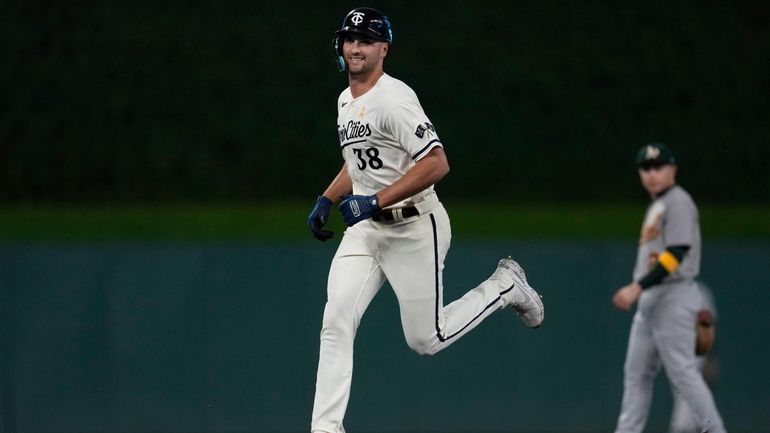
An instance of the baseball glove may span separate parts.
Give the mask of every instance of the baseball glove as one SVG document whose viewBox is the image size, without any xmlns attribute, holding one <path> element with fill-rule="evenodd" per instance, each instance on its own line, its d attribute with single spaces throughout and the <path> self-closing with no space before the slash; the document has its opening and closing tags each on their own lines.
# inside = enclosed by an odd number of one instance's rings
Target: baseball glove
<svg viewBox="0 0 770 433">
<path fill-rule="evenodd" d="M 710 352 L 714 346 L 716 327 L 711 314 L 709 310 L 703 309 L 698 312 L 696 324 L 696 343 L 695 354 L 701 356 Z"/>
</svg>

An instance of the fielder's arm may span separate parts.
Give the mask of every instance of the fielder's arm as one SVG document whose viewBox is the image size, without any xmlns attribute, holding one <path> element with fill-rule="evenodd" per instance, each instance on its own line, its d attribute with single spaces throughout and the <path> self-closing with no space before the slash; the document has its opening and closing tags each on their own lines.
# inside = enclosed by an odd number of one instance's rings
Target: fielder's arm
<svg viewBox="0 0 770 433">
<path fill-rule="evenodd" d="M 442 147 L 434 147 L 430 152 L 421 159 L 399 179 L 389 186 L 380 191 L 376 194 L 379 207 L 384 208 L 398 202 L 410 197 L 422 191 L 441 180 L 449 171 L 448 161 L 445 153 Z"/>
<path fill-rule="evenodd" d="M 649 273 L 640 279 L 625 286 L 618 290 L 613 297 L 613 303 L 617 308 L 626 311 L 639 298 L 641 291 L 647 288 L 660 283 L 666 276 L 674 272 L 678 267 L 683 257 L 689 249 L 689 246 L 671 246 L 658 256 L 656 263 Z"/>
<path fill-rule="evenodd" d="M 674 272 L 679 266 L 684 256 L 689 249 L 689 245 L 680 245 L 667 247 L 665 251 L 658 256 L 657 262 L 647 275 L 641 278 L 638 282 L 642 289 L 644 289 L 660 283 L 664 278 Z"/>
</svg>

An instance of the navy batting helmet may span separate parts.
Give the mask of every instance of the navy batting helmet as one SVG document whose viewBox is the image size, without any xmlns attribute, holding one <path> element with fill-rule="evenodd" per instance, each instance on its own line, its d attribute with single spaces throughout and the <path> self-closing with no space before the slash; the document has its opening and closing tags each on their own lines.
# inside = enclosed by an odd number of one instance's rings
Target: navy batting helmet
<svg viewBox="0 0 770 433">
<path fill-rule="evenodd" d="M 339 70 L 344 71 L 345 65 L 342 53 L 342 46 L 346 35 L 352 33 L 365 36 L 377 41 L 387 42 L 391 45 L 393 37 L 391 25 L 389 19 L 381 12 L 375 9 L 367 7 L 361 7 L 351 10 L 345 17 L 339 30 L 335 31 L 332 43 Z"/>
</svg>

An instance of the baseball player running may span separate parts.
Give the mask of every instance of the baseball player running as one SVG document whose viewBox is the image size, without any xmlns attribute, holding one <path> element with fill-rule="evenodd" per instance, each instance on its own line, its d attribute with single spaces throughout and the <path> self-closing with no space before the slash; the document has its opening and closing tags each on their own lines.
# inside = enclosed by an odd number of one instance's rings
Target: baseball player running
<svg viewBox="0 0 770 433">
<path fill-rule="evenodd" d="M 361 7 L 348 12 L 332 42 L 340 71 L 347 69 L 349 86 L 340 95 L 337 102 L 339 143 L 344 160 L 342 168 L 315 204 L 308 218 L 308 224 L 313 235 L 322 242 L 333 237 L 333 233 L 324 229 L 331 206 L 342 197 L 339 208 L 347 228 L 331 264 L 327 284 L 328 297 L 323 318 L 317 379 L 311 430 L 315 432 L 341 433 L 351 385 L 354 341 L 357 328 L 367 307 L 387 279 L 398 299 L 403 330 L 408 346 L 419 354 L 433 355 L 458 340 L 496 310 L 510 305 L 528 327 L 537 328 L 544 319 L 544 308 L 539 295 L 528 284 L 523 269 L 511 257 L 500 260 L 491 276 L 454 302 L 444 306 L 442 272 L 451 237 L 449 219 L 432 186 L 449 172 L 448 162 L 436 130 L 424 112 L 414 91 L 404 83 L 384 73 L 382 64 L 392 44 L 392 29 L 388 18 L 376 9 Z"/>
<path fill-rule="evenodd" d="M 637 258 L 633 274 L 633 282 L 619 289 L 613 297 L 614 306 L 627 311 L 638 299 L 639 303 L 632 323 L 624 368 L 624 392 L 616 433 L 640 433 L 645 426 L 652 398 L 653 379 L 663 364 L 675 395 L 681 398 L 697 418 L 698 428 L 700 432 L 721 433 L 726 431 L 711 394 L 696 364 L 694 345 L 696 317 L 702 303 L 701 295 L 694 279 L 699 273 L 701 251 L 701 241 L 698 210 L 690 195 L 675 181 L 677 167 L 673 153 L 662 143 L 650 143 L 639 150 L 636 161 L 642 185 L 652 198 L 643 223 Z"/>
</svg>

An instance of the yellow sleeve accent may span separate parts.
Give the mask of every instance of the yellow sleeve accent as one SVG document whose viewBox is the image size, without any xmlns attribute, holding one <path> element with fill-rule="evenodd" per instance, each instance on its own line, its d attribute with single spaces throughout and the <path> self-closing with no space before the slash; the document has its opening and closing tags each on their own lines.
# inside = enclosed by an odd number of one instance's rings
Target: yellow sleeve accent
<svg viewBox="0 0 770 433">
<path fill-rule="evenodd" d="M 664 251 L 664 252 L 660 254 L 658 258 L 658 262 L 667 270 L 669 274 L 673 273 L 678 267 L 680 263 L 678 259 L 674 255 L 668 251 Z"/>
</svg>

